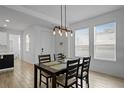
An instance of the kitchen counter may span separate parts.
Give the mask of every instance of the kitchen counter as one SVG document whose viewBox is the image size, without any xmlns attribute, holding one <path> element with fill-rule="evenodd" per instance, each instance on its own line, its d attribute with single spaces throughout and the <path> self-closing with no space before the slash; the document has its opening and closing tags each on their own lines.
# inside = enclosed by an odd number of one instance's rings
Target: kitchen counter
<svg viewBox="0 0 124 93">
<path fill-rule="evenodd" d="M 14 66 L 14 54 L 13 53 L 9 53 L 5 52 L 7 53 L 0 53 L 0 69 L 2 69 L 13 68 Z"/>
<path fill-rule="evenodd" d="M 15 54 L 13 52 L 0 52 L 0 55 L 6 55 Z"/>
</svg>

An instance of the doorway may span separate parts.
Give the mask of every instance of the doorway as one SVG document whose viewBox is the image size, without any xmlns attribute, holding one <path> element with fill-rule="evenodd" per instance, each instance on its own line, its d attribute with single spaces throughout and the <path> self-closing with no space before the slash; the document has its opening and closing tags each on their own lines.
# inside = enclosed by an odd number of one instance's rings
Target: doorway
<svg viewBox="0 0 124 93">
<path fill-rule="evenodd" d="M 20 54 L 21 50 L 20 43 L 21 43 L 20 39 L 20 35 L 13 34 L 9 34 L 9 48 L 10 52 L 14 53 L 14 59 L 21 59 L 21 52 Z"/>
</svg>

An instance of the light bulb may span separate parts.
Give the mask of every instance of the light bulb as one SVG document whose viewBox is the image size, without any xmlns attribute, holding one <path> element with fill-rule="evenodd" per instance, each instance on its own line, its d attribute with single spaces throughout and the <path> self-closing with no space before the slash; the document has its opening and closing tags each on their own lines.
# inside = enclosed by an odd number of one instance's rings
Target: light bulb
<svg viewBox="0 0 124 93">
<path fill-rule="evenodd" d="M 10 22 L 10 20 L 8 19 L 4 20 L 7 22 Z"/>
<path fill-rule="evenodd" d="M 71 29 L 71 37 L 73 37 L 73 33 Z"/>
<path fill-rule="evenodd" d="M 71 33 L 71 37 L 73 37 L 73 33 Z"/>
<path fill-rule="evenodd" d="M 69 33 L 65 32 L 66 37 L 69 35 L 67 34 Z"/>
<path fill-rule="evenodd" d="M 59 28 L 59 35 L 62 36 L 62 32 Z"/>
<path fill-rule="evenodd" d="M 61 31 L 59 29 L 59 34 L 61 34 Z"/>
<path fill-rule="evenodd" d="M 55 33 L 57 32 L 53 31 L 53 35 L 57 34 Z"/>
<path fill-rule="evenodd" d="M 62 36 L 62 33 L 60 31 L 60 36 Z"/>
</svg>

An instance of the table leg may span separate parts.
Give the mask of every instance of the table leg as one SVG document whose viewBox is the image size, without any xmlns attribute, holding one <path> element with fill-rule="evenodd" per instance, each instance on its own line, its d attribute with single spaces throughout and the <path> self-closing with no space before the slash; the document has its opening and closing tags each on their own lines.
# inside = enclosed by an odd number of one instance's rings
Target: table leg
<svg viewBox="0 0 124 93">
<path fill-rule="evenodd" d="M 37 68 L 35 64 L 34 67 L 34 88 L 37 88 Z"/>
<path fill-rule="evenodd" d="M 52 88 L 56 88 L 56 75 L 55 73 L 52 77 Z"/>
</svg>

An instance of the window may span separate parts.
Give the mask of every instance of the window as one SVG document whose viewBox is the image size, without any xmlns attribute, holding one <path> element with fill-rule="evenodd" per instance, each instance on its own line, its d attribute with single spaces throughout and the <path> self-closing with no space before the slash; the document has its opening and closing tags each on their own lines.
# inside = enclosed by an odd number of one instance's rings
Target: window
<svg viewBox="0 0 124 93">
<path fill-rule="evenodd" d="M 82 29 L 75 31 L 75 55 L 76 57 L 80 57 L 89 56 L 89 28 L 84 28 L 86 29 Z"/>
<path fill-rule="evenodd" d="M 26 51 L 29 51 L 30 39 L 29 35 L 27 33 L 26 38 Z"/>
<path fill-rule="evenodd" d="M 116 60 L 116 23 L 114 22 L 111 23 L 109 23 L 101 25 L 95 26 L 94 31 L 94 58 L 99 59 L 115 60 Z"/>
</svg>

